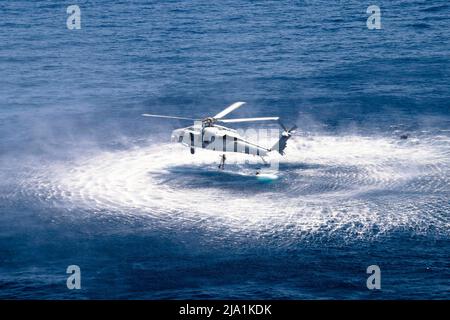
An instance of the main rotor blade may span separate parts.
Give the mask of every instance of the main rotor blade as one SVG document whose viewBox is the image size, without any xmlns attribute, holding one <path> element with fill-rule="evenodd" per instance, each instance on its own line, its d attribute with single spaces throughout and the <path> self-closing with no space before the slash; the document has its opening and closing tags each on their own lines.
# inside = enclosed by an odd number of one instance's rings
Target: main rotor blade
<svg viewBox="0 0 450 320">
<path fill-rule="evenodd" d="M 224 119 L 216 120 L 219 122 L 226 123 L 230 123 L 247 122 L 266 121 L 280 120 L 279 119 L 279 117 L 260 117 L 258 118 L 249 118 L 231 119 Z"/>
<path fill-rule="evenodd" d="M 160 115 L 148 114 L 142 114 L 142 116 L 149 117 L 161 118 L 176 119 L 186 120 L 197 121 L 201 121 L 201 119 L 197 119 L 181 117 L 171 116 Z"/>
<path fill-rule="evenodd" d="M 245 104 L 245 102 L 238 102 L 234 103 L 219 113 L 212 118 L 218 119 L 220 119 L 222 118 L 231 112 L 235 110 Z"/>
</svg>

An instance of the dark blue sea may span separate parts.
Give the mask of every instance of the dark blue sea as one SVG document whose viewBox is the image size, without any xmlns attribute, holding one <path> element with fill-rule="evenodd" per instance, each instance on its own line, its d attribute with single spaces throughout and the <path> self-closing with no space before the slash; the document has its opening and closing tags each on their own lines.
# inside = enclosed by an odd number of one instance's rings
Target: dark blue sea
<svg viewBox="0 0 450 320">
<path fill-rule="evenodd" d="M 242 1 L 170 0 L 162 1 L 0 1 L 0 299 L 450 299 L 450 3 L 446 0 L 344 1 Z M 169 142 L 172 130 L 192 123 L 141 117 L 142 112 L 198 118 L 212 116 L 237 100 L 248 102 L 229 117 L 280 116 L 287 125 L 299 125 L 288 146 L 275 180 L 259 181 L 244 164 L 233 172 L 215 170 L 219 154 L 209 150 L 191 155 L 187 147 Z M 74 3 L 81 8 L 81 29 L 68 30 L 66 8 Z M 378 5 L 381 10 L 381 29 L 369 30 L 366 24 L 368 5 Z M 381 270 L 381 290 L 368 290 L 366 268 L 376 264 Z M 81 289 L 69 290 L 66 285 L 68 265 L 81 267 Z M 235 129 L 270 127 L 274 124 L 233 124 Z"/>
</svg>

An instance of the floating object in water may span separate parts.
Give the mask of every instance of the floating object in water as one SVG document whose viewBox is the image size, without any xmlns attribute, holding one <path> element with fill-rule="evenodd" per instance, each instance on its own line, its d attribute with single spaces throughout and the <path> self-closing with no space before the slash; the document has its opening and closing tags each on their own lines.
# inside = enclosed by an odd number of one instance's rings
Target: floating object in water
<svg viewBox="0 0 450 320">
<path fill-rule="evenodd" d="M 260 181 L 266 182 L 270 182 L 278 179 L 278 176 L 276 174 L 270 173 L 262 173 L 258 171 L 257 170 L 256 175 L 257 179 Z"/>
</svg>

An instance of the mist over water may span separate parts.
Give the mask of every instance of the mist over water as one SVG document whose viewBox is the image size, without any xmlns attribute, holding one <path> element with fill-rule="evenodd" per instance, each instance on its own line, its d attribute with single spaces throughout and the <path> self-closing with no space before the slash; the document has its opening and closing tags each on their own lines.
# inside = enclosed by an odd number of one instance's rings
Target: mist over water
<svg viewBox="0 0 450 320">
<path fill-rule="evenodd" d="M 447 236 L 450 229 L 444 212 L 448 210 L 449 175 L 448 162 L 450 150 L 449 138 L 438 140 L 397 141 L 393 139 L 355 136 L 312 136 L 293 138 L 287 156 L 280 164 L 279 179 L 270 184 L 262 183 L 244 163 L 235 171 L 217 171 L 218 155 L 210 151 L 199 151 L 196 156 L 190 156 L 185 147 L 162 144 L 115 151 L 100 151 L 95 155 L 71 161 L 58 161 L 27 173 L 19 186 L 9 197 L 32 199 L 44 206 L 57 206 L 69 211 L 80 209 L 90 212 L 107 211 L 112 215 L 156 219 L 168 227 L 177 229 L 187 223 L 207 228 L 213 237 L 224 238 L 227 234 L 257 238 L 266 233 L 281 233 L 274 245 L 281 245 L 298 237 L 309 237 L 321 240 L 338 235 L 344 241 L 371 238 L 402 228 L 414 233 L 426 233 L 430 231 L 437 236 Z M 213 229 L 220 229 L 216 235 Z"/>
<path fill-rule="evenodd" d="M 450 269 L 450 114 L 449 7 L 446 1 L 381 1 L 383 30 L 367 30 L 365 8 L 359 1 L 317 1 L 246 3 L 235 0 L 219 6 L 201 0 L 187 3 L 181 1 L 81 2 L 82 30 L 68 31 L 65 25 L 65 4 L 51 1 L 1 3 L 0 30 L 0 152 L 0 297 L 7 298 L 392 298 L 448 298 Z M 218 153 L 202 150 L 193 155 L 184 146 L 169 143 L 171 130 L 191 123 L 143 118 L 145 112 L 198 118 L 213 115 L 235 101 L 248 102 L 232 116 L 280 116 L 288 126 L 297 124 L 300 130 L 290 141 L 274 181 L 257 180 L 254 165 L 238 164 L 223 172 L 217 170 Z M 383 271 L 383 291 L 372 292 L 365 287 L 366 267 L 377 263 Z M 72 263 L 82 267 L 83 290 L 67 291 L 65 269 Z M 229 155 L 242 161 L 245 156 Z"/>
</svg>

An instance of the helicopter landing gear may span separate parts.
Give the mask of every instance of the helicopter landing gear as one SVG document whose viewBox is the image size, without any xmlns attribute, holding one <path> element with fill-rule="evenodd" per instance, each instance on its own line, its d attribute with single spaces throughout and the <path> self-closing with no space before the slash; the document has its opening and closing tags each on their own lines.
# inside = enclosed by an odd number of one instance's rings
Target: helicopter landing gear
<svg viewBox="0 0 450 320">
<path fill-rule="evenodd" d="M 218 167 L 220 170 L 224 170 L 224 164 L 225 166 L 226 157 L 224 153 L 222 156 L 221 154 L 221 158 L 220 163 Z"/>
</svg>

